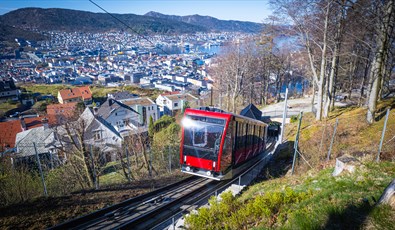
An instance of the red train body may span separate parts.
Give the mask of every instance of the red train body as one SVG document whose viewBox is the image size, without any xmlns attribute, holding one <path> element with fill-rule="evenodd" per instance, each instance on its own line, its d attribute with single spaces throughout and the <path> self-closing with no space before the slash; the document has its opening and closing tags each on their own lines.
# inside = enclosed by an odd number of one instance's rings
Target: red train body
<svg viewBox="0 0 395 230">
<path fill-rule="evenodd" d="M 186 109 L 182 123 L 182 137 L 180 149 L 180 162 L 182 172 L 218 180 L 230 179 L 252 164 L 254 159 L 266 149 L 266 143 L 267 125 L 263 122 L 238 115 L 230 113 L 190 109 Z"/>
</svg>

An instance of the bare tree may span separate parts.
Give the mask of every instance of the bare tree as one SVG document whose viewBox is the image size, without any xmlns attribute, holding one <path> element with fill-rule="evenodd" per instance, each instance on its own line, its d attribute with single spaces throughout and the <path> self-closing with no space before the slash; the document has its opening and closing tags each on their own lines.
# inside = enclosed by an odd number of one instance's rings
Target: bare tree
<svg viewBox="0 0 395 230">
<path fill-rule="evenodd" d="M 258 60 L 258 55 L 255 44 L 251 41 L 246 41 L 245 43 L 237 42 L 236 44 L 236 48 L 232 47 L 226 54 L 220 57 L 215 60 L 216 64 L 211 70 L 213 74 L 213 79 L 215 80 L 216 88 L 220 91 L 222 95 L 225 94 L 226 102 L 225 110 L 236 112 L 238 104 L 244 104 L 247 95 L 251 96 L 251 91 L 256 81 L 259 74 L 258 68 L 256 60 Z"/>
<path fill-rule="evenodd" d="M 378 22 L 379 31 L 377 35 L 375 54 L 372 62 L 370 74 L 370 78 L 372 82 L 368 103 L 367 121 L 373 124 L 375 115 L 379 94 L 383 79 L 383 75 L 385 72 L 385 63 L 388 58 L 390 37 L 393 33 L 395 17 L 395 0 L 389 0 L 387 1 L 383 1 L 383 4 L 378 6 L 379 8 L 379 12 L 381 12 L 383 16 L 383 20 Z"/>
</svg>

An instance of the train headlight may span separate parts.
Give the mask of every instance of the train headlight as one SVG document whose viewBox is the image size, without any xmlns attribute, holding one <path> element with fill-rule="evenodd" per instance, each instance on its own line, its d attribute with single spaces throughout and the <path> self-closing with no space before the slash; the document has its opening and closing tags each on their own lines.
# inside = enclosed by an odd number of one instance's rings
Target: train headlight
<svg viewBox="0 0 395 230">
<path fill-rule="evenodd" d="M 187 169 L 185 170 L 189 172 L 191 169 L 188 165 L 185 169 Z"/>
<path fill-rule="evenodd" d="M 212 175 L 211 171 L 207 171 L 206 174 L 207 176 L 211 176 Z"/>
</svg>

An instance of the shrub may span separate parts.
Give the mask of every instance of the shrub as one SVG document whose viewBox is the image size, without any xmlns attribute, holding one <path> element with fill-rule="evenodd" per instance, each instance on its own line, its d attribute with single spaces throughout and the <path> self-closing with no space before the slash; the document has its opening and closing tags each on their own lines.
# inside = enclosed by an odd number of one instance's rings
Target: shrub
<svg viewBox="0 0 395 230">
<path fill-rule="evenodd" d="M 200 208 L 196 214 L 192 214 L 186 217 L 186 223 L 190 229 L 240 229 L 251 228 L 259 224 L 265 224 L 265 227 L 273 227 L 278 222 L 284 223 L 291 212 L 292 205 L 296 204 L 312 196 L 312 192 L 297 192 L 288 187 L 283 191 L 269 192 L 249 200 L 244 203 L 233 197 L 231 193 L 223 193 L 221 196 L 222 201 L 220 202 L 214 197 L 211 198 L 209 202 L 209 207 Z"/>
<path fill-rule="evenodd" d="M 298 121 L 298 116 L 297 115 L 293 115 L 292 117 L 291 115 L 290 122 L 293 123 L 294 123 Z"/>
</svg>

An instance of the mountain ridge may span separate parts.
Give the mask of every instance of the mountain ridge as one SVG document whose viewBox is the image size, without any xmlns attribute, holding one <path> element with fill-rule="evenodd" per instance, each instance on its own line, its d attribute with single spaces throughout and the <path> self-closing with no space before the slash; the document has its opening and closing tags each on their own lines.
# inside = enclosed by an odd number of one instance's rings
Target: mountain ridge
<svg viewBox="0 0 395 230">
<path fill-rule="evenodd" d="M 0 24 L 9 26 L 23 30 L 35 29 L 40 30 L 53 30 L 71 32 L 103 32 L 121 30 L 129 30 L 124 25 L 116 20 L 106 13 L 97 13 L 86 11 L 56 8 L 37 8 L 31 7 L 14 10 L 0 16 Z M 263 24 L 230 20 L 222 20 L 209 16 L 202 16 L 197 14 L 187 16 L 167 15 L 151 11 L 144 15 L 128 14 L 111 14 L 121 20 L 131 28 L 141 34 L 184 34 L 200 32 L 259 32 L 262 28 Z"/>
<path fill-rule="evenodd" d="M 168 15 L 153 11 L 149 11 L 149 12 L 143 15 L 148 16 L 173 20 L 188 23 L 194 25 L 200 25 L 210 30 L 226 31 L 245 32 L 250 32 L 254 33 L 259 32 L 263 29 L 263 24 L 259 23 L 245 21 L 231 20 L 221 20 L 211 16 L 204 16 L 197 14 L 183 16 L 173 15 Z"/>
</svg>

